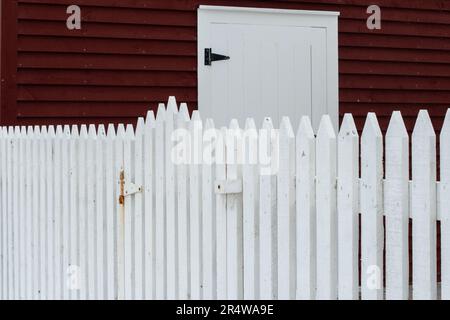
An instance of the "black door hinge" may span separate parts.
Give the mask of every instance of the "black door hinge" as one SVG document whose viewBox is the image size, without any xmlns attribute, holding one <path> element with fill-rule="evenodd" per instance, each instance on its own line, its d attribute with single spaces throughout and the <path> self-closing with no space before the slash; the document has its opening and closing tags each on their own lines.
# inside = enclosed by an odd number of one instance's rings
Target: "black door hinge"
<svg viewBox="0 0 450 320">
<path fill-rule="evenodd" d="M 206 48 L 205 51 L 205 65 L 207 66 L 211 66 L 213 61 L 214 62 L 217 61 L 230 60 L 230 57 L 228 56 L 213 53 L 211 48 Z"/>
</svg>

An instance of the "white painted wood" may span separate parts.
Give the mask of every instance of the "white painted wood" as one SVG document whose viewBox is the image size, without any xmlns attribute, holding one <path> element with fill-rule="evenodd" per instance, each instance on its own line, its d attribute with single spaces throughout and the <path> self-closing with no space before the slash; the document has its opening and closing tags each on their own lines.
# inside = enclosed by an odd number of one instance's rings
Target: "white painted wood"
<svg viewBox="0 0 450 320">
<path fill-rule="evenodd" d="M 384 242 L 383 209 L 383 137 L 375 113 L 369 113 L 363 131 L 361 147 L 361 191 L 360 195 L 361 203 L 361 251 L 362 266 L 361 274 L 362 278 L 361 295 L 363 300 L 382 300 L 384 296 L 383 272 L 384 264 L 383 258 Z"/>
<path fill-rule="evenodd" d="M 203 130 L 203 125 L 198 111 L 194 111 L 191 122 L 190 123 L 189 130 L 192 141 L 191 148 L 192 156 L 189 169 L 190 179 L 190 184 L 189 188 L 190 192 L 190 249 L 191 297 L 192 300 L 198 300 L 202 298 L 202 257 L 201 253 L 202 243 L 202 194 L 201 185 L 202 177 L 201 166 L 202 162 Z"/>
<path fill-rule="evenodd" d="M 161 104 L 158 109 L 156 121 L 155 144 L 155 154 L 157 155 L 155 161 L 155 172 L 156 176 L 155 187 L 156 196 L 155 219 L 155 256 L 156 262 L 155 266 L 156 278 L 156 293 L 155 298 L 158 300 L 163 300 L 167 298 L 166 281 L 166 271 L 165 250 L 166 246 L 165 233 L 165 196 L 165 151 L 165 132 L 164 123 L 166 115 L 165 106 Z"/>
<path fill-rule="evenodd" d="M 337 188 L 338 230 L 338 295 L 340 300 L 359 300 L 359 205 L 359 136 L 353 118 L 351 114 L 345 114 L 338 137 L 338 184 Z"/>
<path fill-rule="evenodd" d="M 95 231 L 95 252 L 97 261 L 95 266 L 96 270 L 95 272 L 97 295 L 97 299 L 102 300 L 106 300 L 105 281 L 107 273 L 106 269 L 105 260 L 105 212 L 106 204 L 105 181 L 105 173 L 106 165 L 105 148 L 106 130 L 104 126 L 99 124 L 97 134 L 95 158 L 96 168 L 95 178 L 96 182 L 95 196 L 96 198 Z"/>
<path fill-rule="evenodd" d="M 260 191 L 259 204 L 260 222 L 259 226 L 260 248 L 260 298 L 263 300 L 270 300 L 278 298 L 277 277 L 277 263 L 276 256 L 277 240 L 276 236 L 277 200 L 277 182 L 274 167 L 274 161 L 277 156 L 276 148 L 277 148 L 276 138 L 272 121 L 270 118 L 266 118 L 263 123 L 259 136 L 260 176 Z"/>
<path fill-rule="evenodd" d="M 54 200 L 54 215 L 53 219 L 54 229 L 54 257 L 55 285 L 55 299 L 62 299 L 62 276 L 61 255 L 62 233 L 61 223 L 62 221 L 61 217 L 62 213 L 62 188 L 57 186 L 62 186 L 62 142 L 63 130 L 61 126 L 57 126 L 56 131 L 54 145 L 54 178 L 53 182 L 55 187 L 53 196 Z"/>
<path fill-rule="evenodd" d="M 69 278 L 68 274 L 69 268 L 70 240 L 71 231 L 70 224 L 70 190 L 71 186 L 70 173 L 70 153 L 69 149 L 71 138 L 70 126 L 64 126 L 61 138 L 61 182 L 62 186 L 61 191 L 61 200 L 62 204 L 61 219 L 61 224 L 60 229 L 61 233 L 60 256 L 59 262 L 61 267 L 60 273 L 61 277 L 60 281 L 61 291 L 61 300 L 69 300 L 70 296 L 70 288 L 68 284 Z"/>
<path fill-rule="evenodd" d="M 47 207 L 46 196 L 46 188 L 47 182 L 45 178 L 46 176 L 46 140 L 48 132 L 46 127 L 42 127 L 41 130 L 39 145 L 39 165 L 40 169 L 39 176 L 39 215 L 38 219 L 40 226 L 40 260 L 39 258 L 40 266 L 40 280 L 39 282 L 40 286 L 39 295 L 41 300 L 47 300 L 47 266 L 46 255 L 47 251 L 46 242 L 47 233 L 46 214 Z"/>
<path fill-rule="evenodd" d="M 316 296 L 316 207 L 315 197 L 316 151 L 316 144 L 315 137 L 309 117 L 304 116 L 301 120 L 296 141 L 296 180 L 297 236 L 297 299 L 302 300 L 314 300 Z"/>
<path fill-rule="evenodd" d="M 46 217 L 47 221 L 47 232 L 46 236 L 47 254 L 46 260 L 47 262 L 47 277 L 48 285 L 47 289 L 48 291 L 47 300 L 55 300 L 55 253 L 55 231 L 54 220 L 55 216 L 54 195 L 55 186 L 54 181 L 55 172 L 54 171 L 54 156 L 55 130 L 54 126 L 49 126 L 48 133 L 46 140 L 46 159 L 45 164 L 47 168 L 46 173 L 46 179 L 47 183 L 46 187 L 47 207 Z"/>
<path fill-rule="evenodd" d="M 316 161 L 317 182 L 316 186 L 317 230 L 317 300 L 335 300 L 338 296 L 338 279 L 337 242 L 338 238 L 336 200 L 336 175 L 337 171 L 336 150 L 336 138 L 331 120 L 328 116 L 324 116 L 321 123 L 317 136 Z"/>
<path fill-rule="evenodd" d="M 134 198 L 134 207 L 133 220 L 132 235 L 134 239 L 134 283 L 135 287 L 134 298 L 136 300 L 144 300 L 144 250 L 144 231 L 143 202 L 143 191 L 135 193 Z M 134 155 L 132 154 L 134 161 L 133 179 L 131 180 L 138 186 L 143 186 L 144 180 L 143 174 L 144 159 L 143 150 L 145 123 L 144 118 L 139 118 L 136 128 L 135 135 Z"/>
<path fill-rule="evenodd" d="M 227 196 L 223 194 L 216 194 L 216 250 L 217 254 L 216 258 L 217 274 L 217 300 L 223 300 L 227 299 L 227 219 L 227 214 L 226 210 L 227 206 Z M 221 130 L 218 130 L 218 135 L 216 145 L 216 179 L 225 180 L 226 178 L 226 147 L 225 149 L 226 141 L 226 128 L 222 128 Z"/>
<path fill-rule="evenodd" d="M 215 234 L 216 221 L 215 210 L 215 194 L 214 190 L 215 170 L 215 165 L 213 164 L 214 148 L 216 141 L 216 135 L 214 123 L 211 119 L 206 119 L 204 128 L 205 136 L 203 150 L 202 179 L 202 260 L 203 282 L 203 294 L 202 298 L 205 300 L 211 300 L 216 299 L 215 266 L 215 247 L 216 243 Z M 207 162 L 208 157 L 212 160 Z"/>
<path fill-rule="evenodd" d="M 258 228 L 259 224 L 259 185 L 258 162 L 258 133 L 255 123 L 253 119 L 247 119 L 243 138 L 244 148 L 244 160 L 242 168 L 243 176 L 243 216 L 244 270 L 244 299 L 249 300 L 255 300 L 260 298 L 259 289 L 259 232 Z"/>
<path fill-rule="evenodd" d="M 239 300 L 243 299 L 243 229 L 242 194 L 229 194 L 227 197 L 227 283 L 227 298 L 230 300 Z M 237 120 L 232 120 L 227 134 L 226 145 L 227 173 L 227 180 L 237 180 L 242 179 L 242 170 L 241 166 L 242 160 L 242 133 Z"/>
<path fill-rule="evenodd" d="M 86 190 L 87 194 L 87 207 L 85 224 L 86 242 L 86 264 L 87 294 L 87 300 L 98 300 L 96 278 L 96 265 L 97 261 L 96 252 L 96 236 L 95 232 L 96 228 L 96 202 L 95 197 L 96 183 L 95 179 L 97 168 L 95 164 L 96 145 L 97 135 L 96 129 L 94 125 L 90 125 L 88 128 L 88 133 L 86 151 L 86 163 L 87 161 L 86 170 L 87 174 L 86 179 L 87 186 Z"/>
<path fill-rule="evenodd" d="M 442 300 L 450 300 L 450 110 L 448 110 L 441 133 L 440 142 L 440 177 L 441 181 L 440 188 L 441 223 L 441 278 L 442 276 L 441 287 L 442 292 L 441 296 Z"/>
<path fill-rule="evenodd" d="M 189 283 L 189 269 L 190 271 L 189 259 L 189 188 L 188 161 L 179 164 L 176 166 L 177 184 L 177 201 L 178 227 L 177 231 L 178 247 L 178 290 L 177 297 L 181 300 L 188 300 L 190 296 Z M 186 104 L 181 104 L 176 124 L 178 134 L 176 135 L 178 144 L 181 148 L 180 153 L 176 153 L 181 157 L 185 157 L 189 160 L 190 152 L 190 136 L 188 133 L 190 117 L 188 109 Z"/>
<path fill-rule="evenodd" d="M 303 114 L 311 116 L 316 127 L 322 114 L 331 114 L 333 124 L 337 127 L 338 117 L 338 76 L 337 13 L 294 10 L 284 10 L 203 6 L 198 9 L 198 67 L 199 89 L 199 110 L 207 117 L 213 118 L 218 126 L 226 125 L 233 117 L 242 122 L 248 117 L 253 117 L 258 124 L 266 116 L 270 116 L 278 123 L 283 116 L 289 116 L 293 122 L 297 123 Z M 212 48 L 213 52 L 230 56 L 230 60 L 213 62 L 211 66 L 205 66 L 205 48 Z"/>
<path fill-rule="evenodd" d="M 155 180 L 155 171 L 154 167 L 155 149 L 154 150 L 155 142 L 155 118 L 154 114 L 151 110 L 147 115 L 144 131 L 143 151 L 144 155 L 144 218 L 144 235 L 144 281 L 145 285 L 144 290 L 144 296 L 146 300 L 153 300 L 155 297 L 155 236 L 154 238 L 155 232 L 155 200 L 154 196 Z"/>
<path fill-rule="evenodd" d="M 116 195 L 118 185 L 117 182 L 117 177 L 118 173 L 115 169 L 115 148 L 114 148 L 116 133 L 114 125 L 110 124 L 107 130 L 105 145 L 105 195 L 106 199 L 105 210 L 105 226 L 104 230 L 105 248 L 106 279 L 105 290 L 106 290 L 105 295 L 107 300 L 112 300 L 116 299 L 117 295 L 116 270 L 116 243 L 115 230 L 117 222 L 117 215 L 116 211 L 118 200 L 117 202 L 118 197 Z"/>
<path fill-rule="evenodd" d="M 23 301 L 26 297 L 25 287 L 26 275 L 25 247 L 26 237 L 26 227 L 27 221 L 25 213 L 24 200 L 25 202 L 24 194 L 25 190 L 25 159 L 24 148 L 26 128 L 21 126 L 18 130 L 18 176 L 15 177 L 18 181 L 18 192 L 17 196 L 18 200 L 18 207 L 16 224 L 18 224 L 18 251 L 18 269 L 19 287 L 18 298 Z"/>
<path fill-rule="evenodd" d="M 436 135 L 431 120 L 427 111 L 421 110 L 418 117 L 412 138 L 412 188 L 411 192 L 412 202 L 411 210 L 413 218 L 413 298 L 416 300 L 435 300 L 437 297 L 437 267 L 436 224 L 437 220 L 436 207 Z"/>
<path fill-rule="evenodd" d="M 126 299 L 125 294 L 125 283 L 126 279 L 125 274 L 125 250 L 125 214 L 123 194 L 124 189 L 123 185 L 124 171 L 124 141 L 126 138 L 125 125 L 119 124 L 115 141 L 115 168 L 117 185 L 116 192 L 116 201 L 117 205 L 116 214 L 116 233 L 117 241 L 116 239 L 117 255 L 117 299 L 122 300 Z"/>
<path fill-rule="evenodd" d="M 409 254 L 408 250 L 409 203 L 408 199 L 409 195 L 408 187 L 409 179 L 409 138 L 400 112 L 394 112 L 390 122 L 386 137 L 386 180 L 384 192 L 384 209 L 386 216 L 386 299 L 391 300 L 407 300 L 409 296 Z"/>
<path fill-rule="evenodd" d="M 277 223 L 277 232 L 278 236 L 277 243 L 278 269 L 278 298 L 281 300 L 295 299 L 296 293 L 296 240 L 295 189 L 295 161 L 296 157 L 295 150 L 295 136 L 289 118 L 286 117 L 282 119 L 280 127 L 280 159 L 278 177 L 278 191 L 277 196 L 278 200 Z"/>
<path fill-rule="evenodd" d="M 167 106 L 165 129 L 166 147 L 165 145 L 166 159 L 165 166 L 166 172 L 166 190 L 165 194 L 166 200 L 166 227 L 167 247 L 166 251 L 167 263 L 167 299 L 172 300 L 177 299 L 177 272 L 176 267 L 177 246 L 176 231 L 177 226 L 176 199 L 176 176 L 175 165 L 171 155 L 174 147 L 173 138 L 173 134 L 175 127 L 175 121 L 177 117 L 178 109 L 177 103 L 175 97 L 170 97 Z"/>
<path fill-rule="evenodd" d="M 7 235 L 7 198 L 8 192 L 6 180 L 7 176 L 6 169 L 7 156 L 6 151 L 7 129 L 5 126 L 0 129 L 0 168 L 1 176 L 0 174 L 1 190 L 1 202 L 2 204 L 0 209 L 1 219 L 1 223 L 0 227 L 1 233 L 0 237 L 1 245 L 1 270 L 0 274 L 1 280 L 1 300 L 8 300 L 8 288 L 7 284 L 8 280 L 7 273 L 7 246 L 8 242 Z"/>
<path fill-rule="evenodd" d="M 79 172 L 80 167 L 79 156 L 79 131 L 78 126 L 74 125 L 71 130 L 71 137 L 69 149 L 70 167 L 70 211 L 69 215 L 70 235 L 70 249 L 68 267 L 65 274 L 67 275 L 66 283 L 69 287 L 71 300 L 76 300 L 80 299 L 80 287 L 81 283 L 80 274 L 79 245 L 79 235 L 80 227 L 79 223 L 80 219 L 79 202 L 79 192 L 81 188 L 79 186 L 80 176 Z"/>
<path fill-rule="evenodd" d="M 126 196 L 124 191 L 123 207 L 124 213 L 124 255 L 125 293 L 124 300 L 133 300 L 135 297 L 135 290 L 136 286 L 135 281 L 135 271 L 133 265 L 133 259 L 136 259 L 134 248 L 135 244 L 133 222 L 135 215 L 133 211 L 135 204 L 130 196 Z M 124 166 L 123 171 L 124 185 L 129 182 L 133 181 L 134 163 L 132 163 L 132 153 L 134 152 L 135 144 L 135 134 L 132 125 L 127 125 L 124 140 Z"/>
</svg>

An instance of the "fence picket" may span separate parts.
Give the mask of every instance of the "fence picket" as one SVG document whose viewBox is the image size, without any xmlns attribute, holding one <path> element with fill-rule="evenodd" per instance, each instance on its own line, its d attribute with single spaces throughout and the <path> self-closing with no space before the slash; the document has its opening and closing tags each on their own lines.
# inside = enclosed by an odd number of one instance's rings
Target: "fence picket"
<svg viewBox="0 0 450 320">
<path fill-rule="evenodd" d="M 203 127 L 199 112 L 195 111 L 192 116 L 189 129 L 192 141 L 191 148 L 192 155 L 190 167 L 190 188 L 189 186 L 190 194 L 190 253 L 191 293 L 191 300 L 197 300 L 202 298 L 202 273 L 201 266 L 202 258 L 201 254 L 202 240 L 202 212 L 201 197 L 202 193 L 201 186 L 201 173 L 202 143 L 202 139 Z"/>
<path fill-rule="evenodd" d="M 135 144 L 135 135 L 133 127 L 127 124 L 124 138 L 123 155 L 123 185 L 124 189 L 123 196 L 123 210 L 124 244 L 124 268 L 125 280 L 124 284 L 125 293 L 124 300 L 130 300 L 135 299 L 135 290 L 136 286 L 135 279 L 135 271 L 132 264 L 133 260 L 135 257 L 134 253 L 135 241 L 133 232 L 135 231 L 133 226 L 134 216 L 133 212 L 134 204 L 131 197 L 125 193 L 127 184 L 133 182 L 134 163 L 132 163 L 132 153 L 134 152 Z"/>
<path fill-rule="evenodd" d="M 441 181 L 440 185 L 441 213 L 442 220 L 441 223 L 441 255 L 442 291 L 441 298 L 444 300 L 450 300 L 450 110 L 448 110 L 445 119 L 440 138 L 440 167 L 441 173 L 440 177 Z"/>
<path fill-rule="evenodd" d="M 369 113 L 363 132 L 361 147 L 361 204 L 361 256 L 362 262 L 361 271 L 362 279 L 361 292 L 363 300 L 382 300 L 384 295 L 383 286 L 383 263 L 384 235 L 382 198 L 383 174 L 383 138 L 375 113 Z"/>
<path fill-rule="evenodd" d="M 0 169 L 1 175 L 0 174 L 1 187 L 1 199 L 2 205 L 0 209 L 1 219 L 1 223 L 0 227 L 1 233 L 0 237 L 1 239 L 1 270 L 0 274 L 1 278 L 1 300 L 8 300 L 8 288 L 7 283 L 8 279 L 7 272 L 7 246 L 8 242 L 7 235 L 7 198 L 8 192 L 6 180 L 7 176 L 6 165 L 6 161 L 7 157 L 6 150 L 7 130 L 4 126 L 0 130 Z"/>
<path fill-rule="evenodd" d="M 259 187 L 258 162 L 258 134 L 255 123 L 253 119 L 247 119 L 245 127 L 245 133 L 243 141 L 244 145 L 244 161 L 242 169 L 243 179 L 243 215 L 244 271 L 244 299 L 249 300 L 259 299 L 259 242 L 257 229 L 259 221 Z"/>
<path fill-rule="evenodd" d="M 203 294 L 202 298 L 206 300 L 212 300 L 216 298 L 215 287 L 216 287 L 215 280 L 215 225 L 216 221 L 215 212 L 215 195 L 214 193 L 215 167 L 210 160 L 204 159 L 205 160 L 202 165 L 202 214 L 202 260 L 203 282 Z M 204 140 L 204 157 L 209 156 L 212 161 L 214 155 L 213 148 L 215 141 L 215 135 L 211 133 L 214 129 L 214 123 L 211 119 L 207 119 L 205 123 L 205 132 L 209 138 Z"/>
<path fill-rule="evenodd" d="M 71 188 L 70 183 L 70 153 L 69 149 L 71 138 L 70 126 L 64 126 L 61 144 L 61 153 L 62 173 L 61 177 L 62 181 L 62 200 L 61 223 L 61 244 L 60 249 L 61 281 L 62 299 L 67 301 L 70 297 L 69 284 L 69 264 L 70 242 L 70 233 L 71 229 L 70 222 L 70 192 Z"/>
<path fill-rule="evenodd" d="M 294 184 L 295 180 L 295 136 L 289 118 L 285 117 L 282 120 L 280 128 L 280 157 L 278 177 L 278 192 L 277 233 L 278 236 L 277 241 L 278 245 L 277 249 L 278 261 L 278 298 L 284 300 L 295 299 L 296 283 L 295 273 L 296 269 L 296 258 L 295 233 L 296 229 L 295 208 L 295 188 Z"/>
<path fill-rule="evenodd" d="M 186 162 L 181 162 L 177 167 L 177 191 L 178 235 L 178 290 L 177 297 L 181 300 L 187 300 L 189 297 L 189 237 L 189 191 L 188 187 L 189 183 L 188 170 L 188 162 L 190 154 L 190 135 L 187 134 L 190 117 L 186 104 L 181 104 L 176 125 L 178 131 L 177 138 L 182 140 L 177 140 L 183 150 L 177 150 L 177 155 L 181 157 L 185 157 Z"/>
<path fill-rule="evenodd" d="M 408 239 L 409 212 L 409 138 L 400 112 L 394 112 L 390 122 L 386 136 L 386 178 L 384 194 L 384 206 L 386 217 L 386 298 L 389 300 L 407 300 L 409 296 L 409 254 Z"/>
<path fill-rule="evenodd" d="M 345 114 L 338 137 L 338 178 L 337 199 L 338 217 L 337 221 L 338 225 L 338 290 L 340 300 L 355 300 L 359 299 L 359 275 L 358 270 L 359 260 L 359 210 L 358 206 L 359 186 L 359 136 L 353 118 L 351 114 Z"/>
<path fill-rule="evenodd" d="M 324 116 L 321 121 L 317 136 L 316 160 L 317 162 L 317 184 L 316 197 L 317 221 L 317 299 L 322 300 L 334 300 L 338 298 L 337 275 L 338 266 L 337 261 L 337 239 L 338 241 L 337 228 L 336 195 L 336 136 L 329 116 Z"/>
<path fill-rule="evenodd" d="M 314 300 L 316 296 L 316 207 L 315 199 L 316 151 L 316 143 L 311 121 L 309 117 L 302 117 L 298 131 L 296 142 L 296 156 L 296 184 L 297 224 L 297 299 L 304 300 Z"/>
<path fill-rule="evenodd" d="M 166 115 L 165 106 L 161 104 L 158 109 L 156 121 L 155 144 L 155 154 L 157 154 L 155 161 L 155 172 L 156 176 L 155 187 L 156 197 L 155 195 L 156 203 L 155 228 L 156 232 L 155 247 L 156 260 L 155 271 L 157 276 L 156 279 L 156 294 L 155 298 L 158 300 L 166 299 L 166 283 L 165 250 L 166 246 L 165 233 L 165 199 L 164 195 L 165 191 L 165 150 L 164 146 L 165 138 L 165 134 L 164 123 Z"/>
<path fill-rule="evenodd" d="M 143 239 L 144 232 L 143 205 L 143 192 L 141 188 L 141 192 L 136 193 L 134 196 L 134 208 L 132 234 L 134 242 L 134 286 L 135 284 L 134 293 L 134 299 L 139 300 L 144 300 L 144 278 Z M 135 133 L 134 154 L 132 155 L 134 159 L 133 178 L 133 183 L 137 186 L 142 188 L 144 182 L 144 178 L 142 175 L 144 163 L 143 150 L 145 122 L 144 118 L 139 118 L 137 124 Z"/>
<path fill-rule="evenodd" d="M 74 125 L 71 129 L 71 138 L 69 146 L 70 178 L 70 209 L 69 214 L 70 236 L 70 248 L 67 275 L 67 284 L 69 288 L 71 301 L 80 299 L 80 290 L 81 282 L 80 276 L 81 266 L 79 258 L 79 239 L 80 223 L 79 198 L 79 191 L 81 188 L 79 187 L 80 177 L 80 164 L 78 156 L 80 151 L 79 146 L 79 131 L 78 126 Z"/>
<path fill-rule="evenodd" d="M 155 180 L 154 162 L 155 152 L 155 139 L 154 141 L 155 117 L 153 111 L 150 111 L 147 115 L 144 131 L 144 193 L 144 229 L 145 231 L 143 235 L 144 239 L 144 267 L 145 265 L 144 274 L 145 287 L 144 290 L 146 300 L 153 300 L 155 297 L 155 253 L 155 200 L 154 196 Z"/>
<path fill-rule="evenodd" d="M 26 256 L 25 250 L 26 234 L 26 228 L 27 222 L 24 205 L 25 199 L 24 197 L 25 189 L 25 160 L 24 147 L 26 131 L 25 127 L 19 127 L 17 132 L 18 154 L 17 180 L 18 184 L 17 190 L 18 192 L 17 197 L 18 201 L 16 215 L 17 219 L 16 222 L 18 226 L 17 228 L 18 234 L 18 268 L 19 286 L 18 299 L 22 300 L 26 299 L 25 285 L 26 275 L 26 264 L 25 260 Z"/>
<path fill-rule="evenodd" d="M 217 273 L 217 299 L 223 300 L 227 299 L 227 223 L 227 214 L 226 210 L 227 204 L 227 195 L 218 193 L 216 196 L 216 249 L 217 255 L 216 259 Z M 216 158 L 217 162 L 216 167 L 216 177 L 217 181 L 226 181 L 226 150 L 225 146 L 226 142 L 226 128 L 222 128 L 221 130 L 218 130 L 218 136 L 216 144 Z"/>
<path fill-rule="evenodd" d="M 117 185 L 116 192 L 116 201 L 117 205 L 116 210 L 116 221 L 115 225 L 116 229 L 117 267 L 117 299 L 122 300 L 126 299 L 125 294 L 125 260 L 125 222 L 124 201 L 123 197 L 124 187 L 123 183 L 124 175 L 124 143 L 126 136 L 125 128 L 123 124 L 119 124 L 115 141 L 115 168 Z"/>
<path fill-rule="evenodd" d="M 227 197 L 227 280 L 227 296 L 229 300 L 239 300 L 243 298 L 243 276 L 241 272 L 243 269 L 243 238 L 242 234 L 243 228 L 242 205 L 242 194 L 229 194 Z M 227 175 L 227 181 L 239 181 L 242 177 L 242 170 L 240 165 L 242 158 L 242 133 L 237 120 L 232 120 L 228 131 L 226 143 Z"/>
<path fill-rule="evenodd" d="M 413 180 L 411 193 L 412 201 L 412 206 L 411 210 L 413 219 L 413 298 L 416 300 L 435 300 L 437 297 L 437 269 L 436 224 L 437 220 L 436 205 L 436 135 L 427 111 L 422 110 L 419 114 L 412 138 L 412 164 Z"/>
<path fill-rule="evenodd" d="M 55 135 L 54 144 L 54 178 L 53 183 L 55 187 L 53 196 L 54 198 L 54 215 L 53 219 L 54 229 L 54 259 L 55 285 L 55 299 L 62 299 L 62 282 L 61 253 L 61 238 L 62 234 L 61 225 L 62 201 L 62 188 L 56 186 L 62 186 L 62 146 L 63 130 L 61 126 L 57 126 Z"/>
<path fill-rule="evenodd" d="M 48 132 L 46 127 L 42 127 L 41 130 L 39 145 L 39 165 L 40 169 L 39 174 L 39 202 L 40 208 L 39 212 L 40 234 L 40 282 L 40 286 L 39 291 L 41 300 L 45 300 L 48 299 L 47 290 L 48 285 L 47 280 L 47 272 L 48 272 L 46 256 L 47 256 L 47 252 L 46 239 L 48 234 L 46 214 L 47 210 L 46 191 L 46 187 L 47 183 L 46 178 L 46 140 Z"/>
<path fill-rule="evenodd" d="M 114 125 L 110 124 L 107 129 L 105 145 L 105 195 L 106 199 L 105 210 L 105 233 L 104 237 L 106 246 L 105 251 L 106 277 L 105 294 L 107 300 L 113 300 L 117 298 L 117 289 L 116 276 L 117 270 L 115 253 L 117 249 L 115 232 L 117 223 L 117 214 L 116 210 L 118 201 L 118 197 L 116 196 L 118 187 L 117 178 L 118 173 L 115 169 L 115 162 L 116 158 L 115 151 L 115 143 L 116 133 Z"/>
<path fill-rule="evenodd" d="M 105 241 L 105 208 L 106 204 L 105 191 L 105 171 L 106 167 L 105 148 L 106 131 L 104 125 L 99 125 L 97 135 L 95 157 L 96 170 L 95 173 L 96 187 L 95 191 L 96 199 L 95 203 L 96 207 L 95 214 L 95 243 L 91 245 L 95 247 L 96 263 L 96 270 L 95 274 L 97 293 L 97 299 L 106 299 L 105 284 L 106 273 L 107 275 L 104 257 L 105 257 L 105 249 L 104 245 Z"/>
<path fill-rule="evenodd" d="M 273 124 L 271 118 L 265 118 L 259 138 L 260 158 L 260 196 L 259 200 L 260 218 L 259 232 L 260 238 L 260 298 L 265 301 L 278 298 L 276 247 L 277 246 L 276 229 L 277 183 L 275 174 L 276 166 L 275 162 L 277 155 L 276 149 L 277 147 Z"/>
</svg>

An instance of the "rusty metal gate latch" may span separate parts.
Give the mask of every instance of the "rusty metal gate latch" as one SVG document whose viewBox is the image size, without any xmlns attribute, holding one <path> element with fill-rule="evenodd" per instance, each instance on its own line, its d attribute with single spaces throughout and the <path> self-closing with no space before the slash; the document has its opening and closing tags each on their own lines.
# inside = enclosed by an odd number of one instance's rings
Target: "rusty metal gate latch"
<svg viewBox="0 0 450 320">
<path fill-rule="evenodd" d="M 126 181 L 125 178 L 125 173 L 122 171 L 120 174 L 120 196 L 119 201 L 121 205 L 123 205 L 125 201 L 125 197 L 133 195 L 142 192 L 143 188 L 142 186 L 139 186 L 134 183 Z"/>
</svg>

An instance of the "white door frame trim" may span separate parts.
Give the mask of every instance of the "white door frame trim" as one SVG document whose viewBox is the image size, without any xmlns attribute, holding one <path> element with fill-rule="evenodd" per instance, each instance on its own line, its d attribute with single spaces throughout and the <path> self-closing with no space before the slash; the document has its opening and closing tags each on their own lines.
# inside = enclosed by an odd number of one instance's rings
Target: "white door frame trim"
<svg viewBox="0 0 450 320">
<path fill-rule="evenodd" d="M 229 23 L 236 24 L 257 24 L 283 26 L 310 27 L 325 29 L 327 40 L 327 90 L 326 94 L 327 98 L 327 112 L 331 117 L 336 129 L 338 128 L 339 114 L 339 81 L 338 58 L 338 20 L 339 12 L 274 9 L 266 9 L 242 7 L 212 6 L 201 5 L 198 10 L 198 92 L 199 110 L 211 107 L 203 105 L 205 101 L 211 101 L 211 93 L 207 90 L 208 84 L 211 80 L 211 74 L 210 69 L 204 67 L 204 48 L 211 48 L 210 32 L 208 25 L 215 23 L 225 24 Z"/>
</svg>

